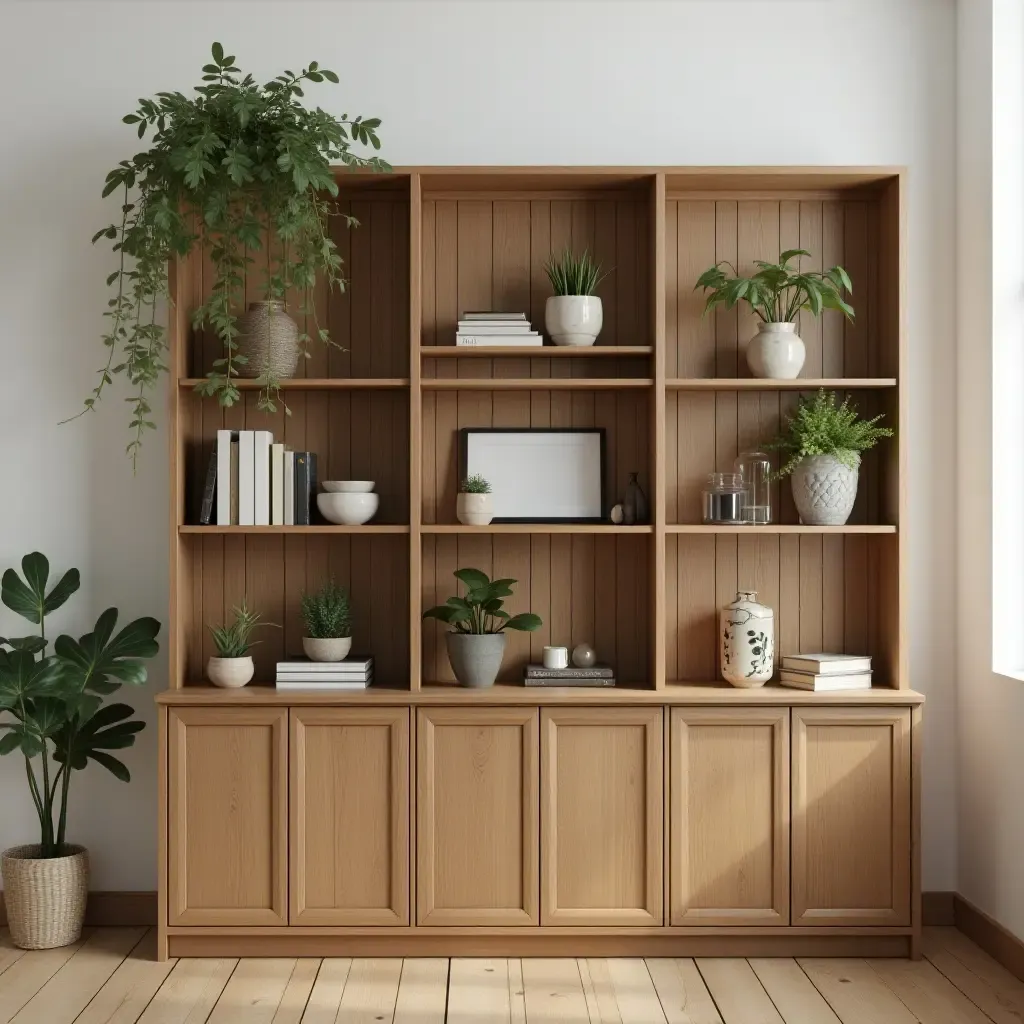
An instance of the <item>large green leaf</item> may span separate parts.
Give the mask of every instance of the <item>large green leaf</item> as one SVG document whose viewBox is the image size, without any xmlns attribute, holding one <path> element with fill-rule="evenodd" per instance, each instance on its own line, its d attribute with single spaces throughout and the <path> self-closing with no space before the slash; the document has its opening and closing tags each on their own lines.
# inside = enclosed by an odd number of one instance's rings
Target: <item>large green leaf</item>
<svg viewBox="0 0 1024 1024">
<path fill-rule="evenodd" d="M 514 616 L 504 623 L 504 628 L 525 631 L 534 631 L 540 628 L 543 624 L 541 618 L 533 613 L 522 613 Z"/>
<path fill-rule="evenodd" d="M 472 591 L 478 589 L 486 588 L 490 583 L 489 577 L 480 570 L 472 568 L 464 568 L 455 571 L 453 575 L 464 583 L 468 590 Z"/>
<path fill-rule="evenodd" d="M 154 618 L 144 617 L 132 621 L 111 639 L 117 619 L 117 609 L 109 608 L 100 616 L 93 631 L 77 639 L 62 634 L 55 642 L 55 651 L 66 666 L 69 677 L 80 692 L 89 691 L 102 694 L 113 693 L 121 684 L 140 685 L 148 678 L 146 668 L 141 660 L 153 657 L 160 650 L 155 638 L 160 629 L 160 623 Z"/>
<path fill-rule="evenodd" d="M 60 607 L 80 587 L 80 576 L 77 569 L 69 569 L 47 594 L 46 587 L 49 575 L 49 563 L 45 556 L 38 552 L 32 552 L 22 559 L 23 580 L 12 567 L 5 571 L 0 582 L 0 597 L 5 605 L 23 617 L 36 624 L 42 622 L 44 616 Z"/>
<path fill-rule="evenodd" d="M 53 656 L 37 661 L 30 653 L 16 650 L 8 652 L 0 649 L 0 710 L 20 708 L 37 699 L 59 696 L 66 684 L 62 665 L 59 659 Z"/>
<path fill-rule="evenodd" d="M 67 723 L 54 738 L 56 749 L 53 757 L 62 764 L 69 760 L 72 770 L 81 770 L 86 767 L 90 758 L 101 764 L 124 781 L 128 781 L 128 771 L 122 763 L 103 751 L 128 748 L 134 744 L 137 733 L 145 728 L 145 723 L 139 720 L 130 720 L 135 713 L 133 708 L 124 704 L 111 704 L 102 707 L 88 719 Z M 70 743 L 70 760 L 67 754 Z"/>
<path fill-rule="evenodd" d="M 43 637 L 35 635 L 23 637 L 14 637 L 8 638 L 0 637 L 0 646 L 8 646 L 15 650 L 22 651 L 29 654 L 37 654 L 46 648 L 46 641 Z"/>
</svg>

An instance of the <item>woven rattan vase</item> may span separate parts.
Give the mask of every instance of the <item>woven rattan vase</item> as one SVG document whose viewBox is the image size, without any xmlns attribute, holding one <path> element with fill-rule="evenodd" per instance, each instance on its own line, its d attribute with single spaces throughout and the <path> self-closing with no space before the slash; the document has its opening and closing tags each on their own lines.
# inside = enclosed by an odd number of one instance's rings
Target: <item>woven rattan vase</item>
<svg viewBox="0 0 1024 1024">
<path fill-rule="evenodd" d="M 77 940 L 81 935 L 87 899 L 89 870 L 88 855 L 84 847 L 67 845 L 68 856 L 39 859 L 40 845 L 27 845 L 11 848 L 4 852 L 1 860 L 4 896 L 12 942 L 22 949 L 44 949 L 67 945 Z"/>
<path fill-rule="evenodd" d="M 237 338 L 238 352 L 246 357 L 249 362 L 237 368 L 238 376 L 245 378 L 255 378 L 267 375 L 278 378 L 292 378 L 297 370 L 300 354 L 298 325 L 285 311 L 284 304 L 279 301 L 268 300 L 250 303 L 247 311 L 238 318 L 239 334 Z"/>
</svg>

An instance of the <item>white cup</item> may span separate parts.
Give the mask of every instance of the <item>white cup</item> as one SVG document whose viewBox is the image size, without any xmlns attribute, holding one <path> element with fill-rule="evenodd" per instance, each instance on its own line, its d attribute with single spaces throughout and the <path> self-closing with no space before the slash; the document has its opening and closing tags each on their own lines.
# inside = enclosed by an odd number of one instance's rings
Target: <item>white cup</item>
<svg viewBox="0 0 1024 1024">
<path fill-rule="evenodd" d="M 545 668 L 552 669 L 563 669 L 568 667 L 569 659 L 569 655 L 567 647 L 561 646 L 545 646 L 543 649 L 543 664 Z"/>
</svg>

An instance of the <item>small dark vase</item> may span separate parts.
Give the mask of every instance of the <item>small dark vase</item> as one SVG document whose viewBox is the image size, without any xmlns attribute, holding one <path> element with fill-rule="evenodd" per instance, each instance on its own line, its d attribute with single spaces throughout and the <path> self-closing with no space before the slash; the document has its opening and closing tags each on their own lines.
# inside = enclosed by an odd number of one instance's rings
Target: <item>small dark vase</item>
<svg viewBox="0 0 1024 1024">
<path fill-rule="evenodd" d="M 630 478 L 627 486 L 623 503 L 623 522 L 628 525 L 641 525 L 649 523 L 649 505 L 647 497 L 638 481 L 638 473 L 630 473 Z"/>
</svg>

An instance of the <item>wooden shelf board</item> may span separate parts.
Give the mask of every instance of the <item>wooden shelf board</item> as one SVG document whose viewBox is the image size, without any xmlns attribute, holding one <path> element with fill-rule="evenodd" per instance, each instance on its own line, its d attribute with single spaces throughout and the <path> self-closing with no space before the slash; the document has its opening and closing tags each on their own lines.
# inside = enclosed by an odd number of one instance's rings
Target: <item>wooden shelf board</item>
<svg viewBox="0 0 1024 1024">
<path fill-rule="evenodd" d="M 898 381 L 894 378 L 799 378 L 792 380 L 752 378 L 670 378 L 665 381 L 668 390 L 713 391 L 747 391 L 816 390 L 820 388 L 836 390 L 896 388 Z"/>
<path fill-rule="evenodd" d="M 763 526 L 703 524 L 668 524 L 665 528 L 668 534 L 724 534 L 728 535 L 765 534 L 827 535 L 831 534 L 850 535 L 873 535 L 896 534 L 897 526 L 885 524 L 849 524 L 842 526 L 819 526 L 788 524 L 772 524 Z"/>
<path fill-rule="evenodd" d="M 457 357 L 495 358 L 502 357 L 521 358 L 525 357 L 544 358 L 559 358 L 644 357 L 653 355 L 653 346 L 626 346 L 598 345 L 587 347 L 544 345 L 532 347 L 505 346 L 461 347 L 452 345 L 422 346 L 420 350 L 423 357 L 430 358 Z"/>
<path fill-rule="evenodd" d="M 513 534 L 517 535 L 546 534 L 607 534 L 644 535 L 653 533 L 653 525 L 638 525 L 630 526 L 602 523 L 538 523 L 493 523 L 485 526 L 477 526 L 458 524 L 423 524 L 420 531 L 427 534 Z"/>
<path fill-rule="evenodd" d="M 280 381 L 281 390 L 357 390 L 364 389 L 379 390 L 408 388 L 410 384 L 409 378 L 288 378 Z M 257 390 L 263 385 L 256 379 L 234 379 L 233 383 L 242 391 Z M 180 378 L 178 382 L 180 388 L 191 389 L 204 382 L 205 378 Z"/>
<path fill-rule="evenodd" d="M 233 535 L 254 534 L 299 534 L 312 535 L 335 534 L 363 534 L 370 535 L 393 534 L 409 534 L 411 528 L 407 525 L 395 524 L 380 524 L 346 525 L 326 524 L 277 526 L 228 526 L 187 524 L 178 526 L 179 534 Z"/>
<path fill-rule="evenodd" d="M 423 378 L 421 384 L 424 389 L 439 390 L 560 390 L 564 389 L 581 390 L 619 390 L 652 388 L 653 380 L 649 378 L 566 378 Z"/>
</svg>

